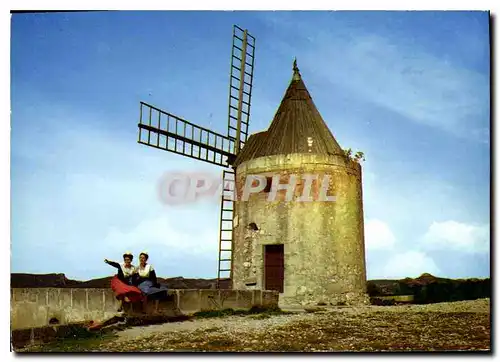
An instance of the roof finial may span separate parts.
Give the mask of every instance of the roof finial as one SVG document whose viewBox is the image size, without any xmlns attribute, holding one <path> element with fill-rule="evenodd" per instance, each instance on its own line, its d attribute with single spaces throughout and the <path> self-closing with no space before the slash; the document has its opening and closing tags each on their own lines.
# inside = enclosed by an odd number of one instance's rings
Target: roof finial
<svg viewBox="0 0 500 362">
<path fill-rule="evenodd" d="M 293 64 L 293 80 L 300 80 L 301 78 L 299 70 L 297 66 L 297 60 L 295 56 Z"/>
</svg>

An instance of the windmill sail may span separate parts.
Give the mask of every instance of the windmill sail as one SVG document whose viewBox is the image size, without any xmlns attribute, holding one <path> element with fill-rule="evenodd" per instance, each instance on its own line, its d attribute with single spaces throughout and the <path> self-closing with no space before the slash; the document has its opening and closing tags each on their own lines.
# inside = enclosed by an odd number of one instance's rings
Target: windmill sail
<svg viewBox="0 0 500 362">
<path fill-rule="evenodd" d="M 252 90 L 255 53 L 255 38 L 246 31 L 235 25 L 233 26 L 233 39 L 231 57 L 229 92 L 228 129 L 228 137 L 231 141 L 231 151 L 236 154 L 240 151 L 247 139 L 250 113 L 250 109 Z"/>
<path fill-rule="evenodd" d="M 251 98 L 252 92 L 255 51 L 255 38 L 246 31 L 234 24 L 232 43 L 229 89 L 228 132 L 227 136 L 230 141 L 230 152 L 236 156 L 242 149 L 248 137 Z M 232 278 L 232 252 L 234 221 L 234 201 L 228 199 L 223 193 L 221 197 L 221 209 L 220 226 L 217 288 L 221 287 L 221 279 Z M 225 186 L 232 183 L 234 189 L 234 172 L 223 170 L 223 177 L 224 190 L 228 191 Z M 235 159 L 230 159 L 231 164 Z"/>
<path fill-rule="evenodd" d="M 139 137 L 138 143 L 164 150 L 217 165 L 233 169 L 223 171 L 224 188 L 228 184 L 234 183 L 234 170 L 233 164 L 248 138 L 249 130 L 250 108 L 252 93 L 255 47 L 255 38 L 246 31 L 234 24 L 232 41 L 229 92 L 228 125 L 228 132 L 226 136 L 187 121 L 179 117 L 144 102 L 140 103 Z M 219 289 L 221 280 L 232 276 L 232 246 L 234 222 L 234 201 L 223 194 L 221 200 L 221 211 L 218 261 L 217 286 Z"/>
<path fill-rule="evenodd" d="M 234 191 L 234 172 L 224 170 L 222 175 L 223 185 L 223 191 L 221 196 L 220 215 L 219 249 L 218 262 L 217 284 L 217 288 L 219 288 L 221 283 L 221 279 L 232 278 L 232 260 L 233 238 L 234 220 L 234 198 L 227 194 Z"/>
<path fill-rule="evenodd" d="M 178 117 L 146 103 L 141 102 L 140 108 L 139 135 L 139 143 L 180 154 L 181 155 L 200 160 L 213 164 L 228 167 L 230 162 L 234 157 L 230 151 L 231 147 L 231 142 L 228 137 L 189 122 Z"/>
</svg>

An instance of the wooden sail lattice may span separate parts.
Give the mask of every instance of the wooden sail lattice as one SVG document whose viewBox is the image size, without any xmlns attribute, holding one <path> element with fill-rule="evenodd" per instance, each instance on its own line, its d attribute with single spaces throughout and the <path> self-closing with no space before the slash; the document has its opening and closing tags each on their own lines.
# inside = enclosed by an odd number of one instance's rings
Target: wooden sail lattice
<svg viewBox="0 0 500 362">
<path fill-rule="evenodd" d="M 238 154 L 246 143 L 249 133 L 250 110 L 253 84 L 255 53 L 255 38 L 246 31 L 234 24 L 232 41 L 229 86 L 228 124 L 227 135 L 223 135 L 214 131 L 197 125 L 145 102 L 140 102 L 140 111 L 138 127 L 139 131 L 138 143 L 209 163 L 230 169 L 223 171 L 222 177 L 226 186 L 226 181 L 234 182 L 234 172 L 231 168 Z M 217 279 L 217 288 L 219 288 L 221 279 L 232 278 L 233 260 L 234 201 L 227 199 L 223 192 L 221 196 L 221 207 L 218 262 Z"/>
</svg>

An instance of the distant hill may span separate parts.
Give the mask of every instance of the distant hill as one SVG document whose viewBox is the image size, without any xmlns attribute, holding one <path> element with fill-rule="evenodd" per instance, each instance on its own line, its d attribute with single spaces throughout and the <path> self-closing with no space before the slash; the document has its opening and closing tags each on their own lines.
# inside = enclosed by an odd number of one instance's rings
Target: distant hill
<svg viewBox="0 0 500 362">
<path fill-rule="evenodd" d="M 399 280 L 371 280 L 367 282 L 367 291 L 370 297 L 375 297 L 397 295 L 414 295 L 414 303 L 431 303 L 449 301 L 469 300 L 481 298 L 489 298 L 491 294 L 491 279 L 449 279 L 436 277 L 425 273 L 417 278 L 407 278 Z M 112 276 L 84 281 L 79 281 L 67 279 L 64 274 L 33 274 L 11 273 L 11 288 L 45 288 L 49 287 L 60 288 L 109 288 Z M 216 289 L 216 279 L 201 279 L 177 277 L 171 278 L 158 278 L 160 282 L 165 284 L 171 289 Z M 221 289 L 230 289 L 230 279 L 224 279 L 221 283 Z"/>
<path fill-rule="evenodd" d="M 65 275 L 61 273 L 47 274 L 35 274 L 15 273 L 11 273 L 11 287 L 16 288 L 25 288 L 48 287 L 73 287 L 77 285 L 82 282 L 73 280 L 67 279 Z"/>
<path fill-rule="evenodd" d="M 367 290 L 370 297 L 386 296 L 393 295 L 414 295 L 414 302 L 419 304 L 478 299 L 481 298 L 489 298 L 491 295 L 491 282 L 490 278 L 482 279 L 449 279 L 436 277 L 427 273 L 425 273 L 417 278 L 407 278 L 399 280 L 372 280 L 367 282 Z"/>
<path fill-rule="evenodd" d="M 11 288 L 46 288 L 50 287 L 57 288 L 109 288 L 112 276 L 84 281 L 77 281 L 66 278 L 64 274 L 37 274 L 11 273 Z M 216 285 L 216 279 L 194 279 L 196 278 L 187 279 L 182 277 L 164 278 L 158 277 L 159 282 L 165 284 L 172 289 L 215 289 Z M 227 289 L 230 285 L 230 279 L 221 280 L 221 289 Z"/>
</svg>

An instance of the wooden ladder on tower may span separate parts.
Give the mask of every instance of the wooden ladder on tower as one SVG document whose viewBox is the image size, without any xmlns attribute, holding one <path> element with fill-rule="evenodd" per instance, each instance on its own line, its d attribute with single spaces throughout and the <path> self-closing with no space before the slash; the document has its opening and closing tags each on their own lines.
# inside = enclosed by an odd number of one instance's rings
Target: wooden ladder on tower
<svg viewBox="0 0 500 362">
<path fill-rule="evenodd" d="M 234 191 L 234 172 L 225 170 L 223 172 L 223 191 L 221 197 L 220 232 L 219 237 L 218 271 L 217 278 L 217 289 L 220 289 L 221 285 L 221 279 L 228 279 L 232 280 L 233 251 L 234 209 L 234 203 L 233 198 L 229 192 Z"/>
</svg>

